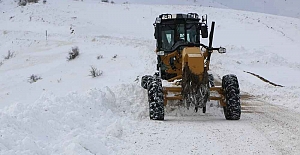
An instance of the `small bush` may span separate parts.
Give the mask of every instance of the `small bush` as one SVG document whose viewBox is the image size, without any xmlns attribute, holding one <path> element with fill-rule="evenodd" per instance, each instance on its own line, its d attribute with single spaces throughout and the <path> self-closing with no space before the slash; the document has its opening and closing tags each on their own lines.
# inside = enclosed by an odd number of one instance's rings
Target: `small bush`
<svg viewBox="0 0 300 155">
<path fill-rule="evenodd" d="M 109 0 L 100 0 L 103 2 L 109 3 Z"/>
<path fill-rule="evenodd" d="M 4 65 L 3 64 L 3 62 L 0 62 L 0 66 Z"/>
<path fill-rule="evenodd" d="M 88 75 L 94 78 L 99 76 L 102 75 L 103 72 L 92 66 L 91 65 L 90 75 Z"/>
<path fill-rule="evenodd" d="M 116 2 L 112 1 L 111 0 L 111 4 L 114 4 Z"/>
<path fill-rule="evenodd" d="M 114 59 L 117 58 L 117 55 L 114 55 L 113 57 Z"/>
<path fill-rule="evenodd" d="M 33 83 L 38 81 L 38 80 L 42 79 L 42 78 L 36 75 L 32 74 L 29 78 L 28 81 L 29 83 Z"/>
<path fill-rule="evenodd" d="M 9 59 L 10 59 L 15 56 L 14 52 L 8 51 L 8 53 L 5 57 L 4 55 L 4 59 L 8 60 Z"/>
<path fill-rule="evenodd" d="M 38 3 L 39 0 L 19 0 L 18 5 L 21 6 L 26 6 L 28 2 L 29 3 Z M 42 1 L 44 2 L 46 0 Z"/>
<path fill-rule="evenodd" d="M 27 4 L 27 0 L 19 0 L 18 5 L 21 6 L 26 6 Z"/>
<path fill-rule="evenodd" d="M 38 3 L 39 0 L 27 0 L 28 3 Z"/>
<path fill-rule="evenodd" d="M 103 55 L 100 55 L 98 56 L 97 57 L 98 60 L 103 58 Z"/>
<path fill-rule="evenodd" d="M 67 58 L 68 61 L 75 59 L 79 54 L 79 48 L 77 47 L 72 47 L 72 49 L 70 53 L 69 51 L 69 56 Z"/>
</svg>

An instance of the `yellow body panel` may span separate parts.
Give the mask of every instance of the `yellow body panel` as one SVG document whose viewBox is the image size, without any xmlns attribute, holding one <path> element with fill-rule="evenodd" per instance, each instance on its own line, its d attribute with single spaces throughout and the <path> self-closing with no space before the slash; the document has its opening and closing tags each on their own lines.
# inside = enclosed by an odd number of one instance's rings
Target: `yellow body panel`
<svg viewBox="0 0 300 155">
<path fill-rule="evenodd" d="M 204 56 L 199 47 L 186 47 L 188 48 L 184 48 L 182 52 L 182 56 L 184 61 L 182 63 L 182 67 L 184 67 L 186 63 L 187 64 L 192 72 L 195 74 L 199 75 L 203 73 L 204 71 Z"/>
<path fill-rule="evenodd" d="M 203 58 L 202 54 L 187 54 L 188 60 L 188 64 L 186 64 L 190 67 L 189 68 L 194 74 L 199 75 L 203 73 L 204 71 L 204 66 L 203 68 L 204 60 L 204 56 Z"/>
<path fill-rule="evenodd" d="M 169 69 L 166 70 L 167 73 L 176 73 L 177 75 L 181 75 L 182 73 L 181 67 L 182 69 L 181 62 L 181 58 L 177 51 L 175 51 L 171 53 L 163 56 L 161 56 L 161 59 L 163 62 Z M 179 63 L 176 63 L 174 64 L 176 69 L 175 70 L 171 69 L 170 62 L 169 64 L 170 58 L 173 58 L 174 56 Z"/>
</svg>

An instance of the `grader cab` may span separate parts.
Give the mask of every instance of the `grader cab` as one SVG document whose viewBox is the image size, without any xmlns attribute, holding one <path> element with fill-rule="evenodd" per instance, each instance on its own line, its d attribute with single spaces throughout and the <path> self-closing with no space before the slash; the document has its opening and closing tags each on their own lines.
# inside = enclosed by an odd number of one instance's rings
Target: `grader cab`
<svg viewBox="0 0 300 155">
<path fill-rule="evenodd" d="M 196 113 L 200 107 L 205 114 L 206 110 L 206 103 L 211 100 L 217 100 L 224 109 L 225 118 L 229 120 L 236 120 L 240 119 L 241 112 L 240 99 L 240 91 L 237 77 L 231 73 L 222 77 L 222 86 L 215 86 L 213 75 L 208 73 L 212 51 L 217 51 L 220 53 L 225 53 L 226 49 L 221 47 L 217 48 L 212 47 L 212 44 L 214 32 L 215 22 L 212 22 L 210 33 L 208 32 L 207 15 L 202 16 L 200 20 L 198 13 L 189 13 L 187 14 L 163 14 L 156 18 L 154 25 L 155 29 L 154 35 L 157 42 L 157 46 L 155 51 L 157 55 L 157 71 L 153 76 L 149 75 L 142 76 L 141 86 L 148 91 L 149 113 L 150 119 L 157 120 L 164 120 L 164 106 L 166 106 L 169 100 L 181 100 L 187 108 L 194 107 Z M 166 80 L 169 82 L 173 82 L 173 86 L 162 86 L 162 80 Z M 208 46 L 201 43 L 201 38 L 208 38 L 210 42 Z M 210 96 L 212 91 L 217 92 L 220 96 Z"/>
</svg>

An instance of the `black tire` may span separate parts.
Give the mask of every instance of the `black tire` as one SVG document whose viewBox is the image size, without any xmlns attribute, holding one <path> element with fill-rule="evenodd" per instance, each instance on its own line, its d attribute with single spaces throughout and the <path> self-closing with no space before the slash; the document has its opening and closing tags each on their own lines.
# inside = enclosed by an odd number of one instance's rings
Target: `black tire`
<svg viewBox="0 0 300 155">
<path fill-rule="evenodd" d="M 223 107 L 224 111 L 225 118 L 228 120 L 239 120 L 241 115 L 240 96 L 240 92 L 238 80 L 236 76 L 237 75 L 230 74 L 228 75 L 223 76 L 222 81 L 222 87 L 224 91 L 225 95 L 226 103 L 226 107 Z"/>
<path fill-rule="evenodd" d="M 214 78 L 212 74 L 208 74 L 208 76 L 210 87 L 215 87 L 214 80 Z"/>
<path fill-rule="evenodd" d="M 207 106 L 203 107 L 202 112 L 205 113 L 206 113 L 206 107 Z"/>
<path fill-rule="evenodd" d="M 151 81 L 153 78 L 153 76 L 149 75 L 145 75 L 144 77 L 143 75 L 141 82 L 141 86 L 145 89 L 149 88 L 148 87 L 148 81 Z"/>
<path fill-rule="evenodd" d="M 153 79 L 148 79 L 151 81 L 148 81 L 148 93 L 149 111 L 149 115 L 151 120 L 164 120 L 164 105 L 163 92 L 161 79 L 157 79 L 155 78 Z"/>
</svg>

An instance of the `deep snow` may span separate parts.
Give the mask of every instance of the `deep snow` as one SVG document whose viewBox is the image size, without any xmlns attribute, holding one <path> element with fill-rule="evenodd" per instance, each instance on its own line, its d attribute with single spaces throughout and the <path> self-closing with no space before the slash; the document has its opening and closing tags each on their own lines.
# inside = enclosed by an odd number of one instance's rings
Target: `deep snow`
<svg viewBox="0 0 300 155">
<path fill-rule="evenodd" d="M 0 154 L 148 154 L 158 153 L 156 149 L 163 142 L 164 154 L 200 154 L 204 153 L 219 154 L 280 154 L 284 153 L 295 154 L 299 153 L 297 149 L 287 152 L 289 148 L 297 147 L 298 141 L 292 145 L 281 148 L 275 143 L 276 137 L 267 135 L 278 130 L 267 129 L 262 132 L 255 127 L 252 115 L 243 113 L 241 121 L 229 122 L 225 120 L 221 110 L 214 101 L 207 114 L 195 113 L 182 108 L 172 107 L 167 107 L 166 122 L 148 121 L 147 99 L 146 92 L 140 86 L 140 79 L 142 75 L 155 73 L 156 57 L 154 51 L 155 44 L 152 24 L 156 16 L 162 13 L 195 12 L 201 14 L 207 14 L 210 22 L 214 20 L 217 24 L 215 33 L 214 46 L 222 46 L 227 48 L 227 54 L 213 53 L 211 65 L 212 72 L 219 81 L 224 74 L 233 73 L 238 76 L 242 93 L 253 96 L 262 102 L 263 106 L 267 107 L 269 103 L 300 112 L 299 101 L 300 85 L 295 78 L 300 76 L 300 65 L 298 61 L 299 37 L 299 19 L 258 13 L 211 8 L 188 5 L 149 5 L 127 4 L 112 4 L 102 3 L 94 0 L 74 1 L 50 1 L 45 4 L 32 4 L 25 7 L 18 7 L 13 3 L 7 1 L 0 3 L 0 56 L 6 55 L 8 50 L 14 52 L 15 56 L 9 60 L 0 59 L 3 64 L 0 67 Z M 258 74 L 271 81 L 286 86 L 282 88 L 272 86 L 243 71 L 248 71 Z M 68 53 L 73 46 L 78 46 L 80 51 L 79 58 L 67 62 Z M 100 77 L 95 78 L 89 77 L 91 65 L 104 72 Z M 43 79 L 31 84 L 27 81 L 31 74 L 37 74 Z M 229 147 L 225 142 L 230 141 L 232 136 L 236 136 L 234 146 Z M 49 35 L 46 41 L 46 30 Z M 103 58 L 97 59 L 100 54 Z M 284 139 L 287 144 L 289 139 Z"/>
</svg>

